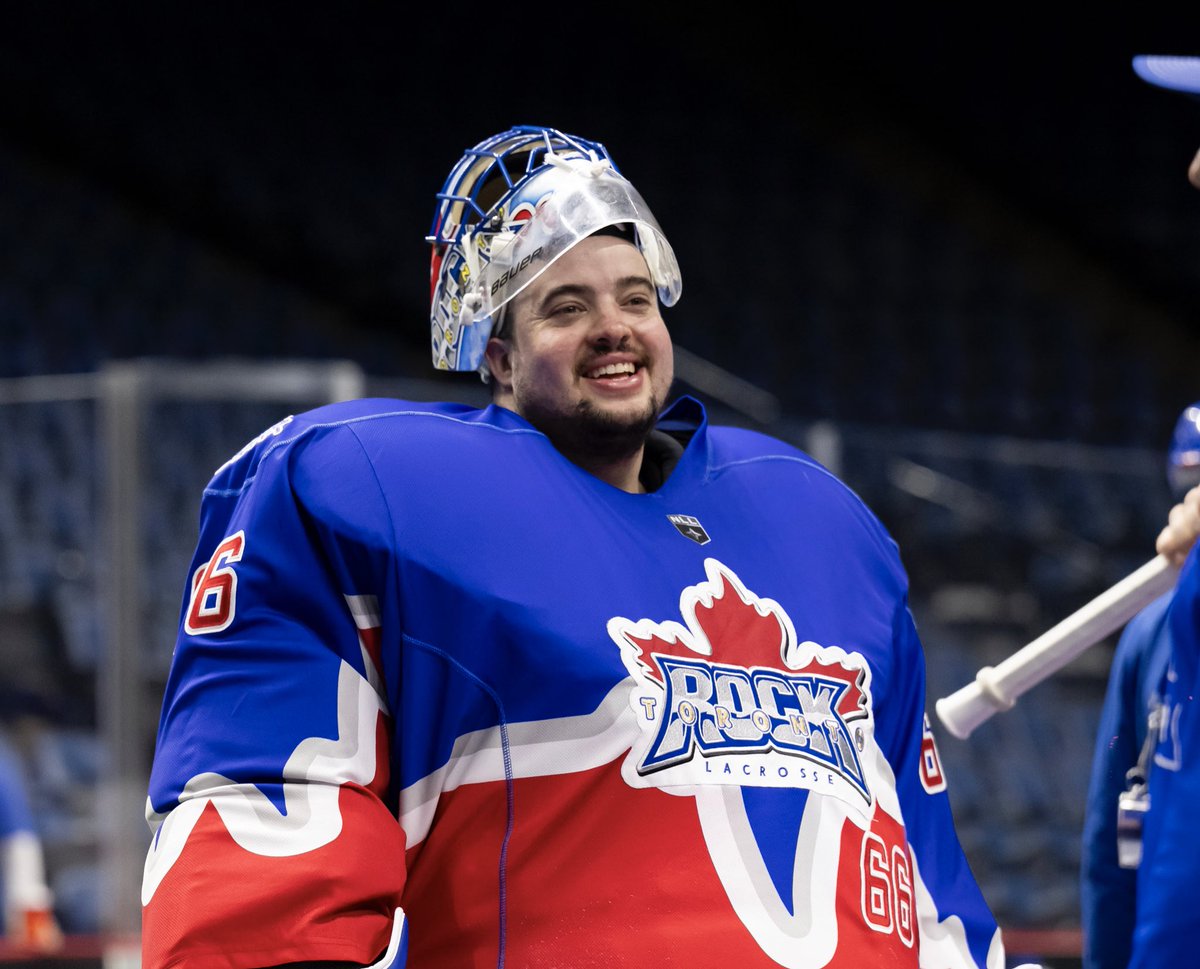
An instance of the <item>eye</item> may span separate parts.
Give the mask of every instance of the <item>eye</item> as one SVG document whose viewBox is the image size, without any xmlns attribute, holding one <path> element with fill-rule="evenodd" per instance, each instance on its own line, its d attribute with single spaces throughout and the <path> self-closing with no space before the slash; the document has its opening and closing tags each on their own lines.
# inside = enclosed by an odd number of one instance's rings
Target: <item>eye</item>
<svg viewBox="0 0 1200 969">
<path fill-rule="evenodd" d="M 547 315 L 549 318 L 559 320 L 568 320 L 586 311 L 582 304 L 573 301 L 559 304 L 551 308 Z"/>
</svg>

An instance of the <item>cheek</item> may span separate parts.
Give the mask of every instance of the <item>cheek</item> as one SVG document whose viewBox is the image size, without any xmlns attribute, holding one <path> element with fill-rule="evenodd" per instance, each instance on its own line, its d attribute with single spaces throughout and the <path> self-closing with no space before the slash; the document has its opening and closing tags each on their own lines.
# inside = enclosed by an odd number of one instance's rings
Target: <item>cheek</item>
<svg viewBox="0 0 1200 969">
<path fill-rule="evenodd" d="M 666 327 L 663 325 L 655 331 L 651 346 L 656 360 L 655 373 L 655 384 L 664 393 L 668 389 L 673 379 L 673 345 Z"/>
<path fill-rule="evenodd" d="M 570 349 L 552 341 L 541 343 L 534 343 L 514 364 L 514 383 L 534 392 L 544 392 L 550 387 L 564 385 L 574 379 L 575 369 L 575 358 Z"/>
</svg>

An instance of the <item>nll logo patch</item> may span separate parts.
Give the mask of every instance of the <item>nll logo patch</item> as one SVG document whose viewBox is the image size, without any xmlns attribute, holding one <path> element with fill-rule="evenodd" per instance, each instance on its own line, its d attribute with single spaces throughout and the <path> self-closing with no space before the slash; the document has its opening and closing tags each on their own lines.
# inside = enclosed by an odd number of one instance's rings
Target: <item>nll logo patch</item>
<svg viewBox="0 0 1200 969">
<path fill-rule="evenodd" d="M 668 514 L 668 519 L 683 536 L 702 546 L 710 542 L 710 537 L 697 518 L 692 516 L 676 514 Z"/>
<path fill-rule="evenodd" d="M 630 699 L 640 731 L 622 770 L 626 781 L 637 788 L 712 784 L 801 788 L 835 796 L 861 812 L 869 812 L 874 803 L 860 755 L 874 737 L 869 668 L 860 653 L 798 640 L 791 620 L 779 603 L 750 592 L 734 572 L 714 558 L 705 559 L 706 581 L 684 589 L 679 602 L 683 622 L 615 617 L 606 626 L 636 684 Z"/>
</svg>

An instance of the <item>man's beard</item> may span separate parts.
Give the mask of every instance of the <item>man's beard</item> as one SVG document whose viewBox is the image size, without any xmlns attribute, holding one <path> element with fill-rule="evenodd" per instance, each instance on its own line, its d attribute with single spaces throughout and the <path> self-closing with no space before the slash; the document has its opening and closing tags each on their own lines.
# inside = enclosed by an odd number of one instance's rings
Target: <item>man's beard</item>
<svg viewBox="0 0 1200 969">
<path fill-rule="evenodd" d="M 571 415 L 547 411 L 535 406 L 528 408 L 524 415 L 531 424 L 546 434 L 557 449 L 575 463 L 585 466 L 608 463 L 629 457 L 641 449 L 658 420 L 661 403 L 653 393 L 645 409 L 637 414 L 616 414 L 598 407 L 591 401 L 580 401 Z"/>
</svg>

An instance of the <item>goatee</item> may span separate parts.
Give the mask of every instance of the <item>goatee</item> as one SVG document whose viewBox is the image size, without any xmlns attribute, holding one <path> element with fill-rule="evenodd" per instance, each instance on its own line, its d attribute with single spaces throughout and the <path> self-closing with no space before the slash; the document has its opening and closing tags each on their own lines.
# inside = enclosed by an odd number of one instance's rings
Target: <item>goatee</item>
<svg viewBox="0 0 1200 969">
<path fill-rule="evenodd" d="M 585 466 L 595 463 L 606 463 L 627 458 L 642 448 L 658 420 L 661 402 L 653 395 L 643 411 L 632 415 L 612 413 L 596 406 L 590 401 L 580 401 L 572 415 L 530 412 L 525 415 L 532 424 L 546 434 L 557 449 L 574 462 Z"/>
</svg>

